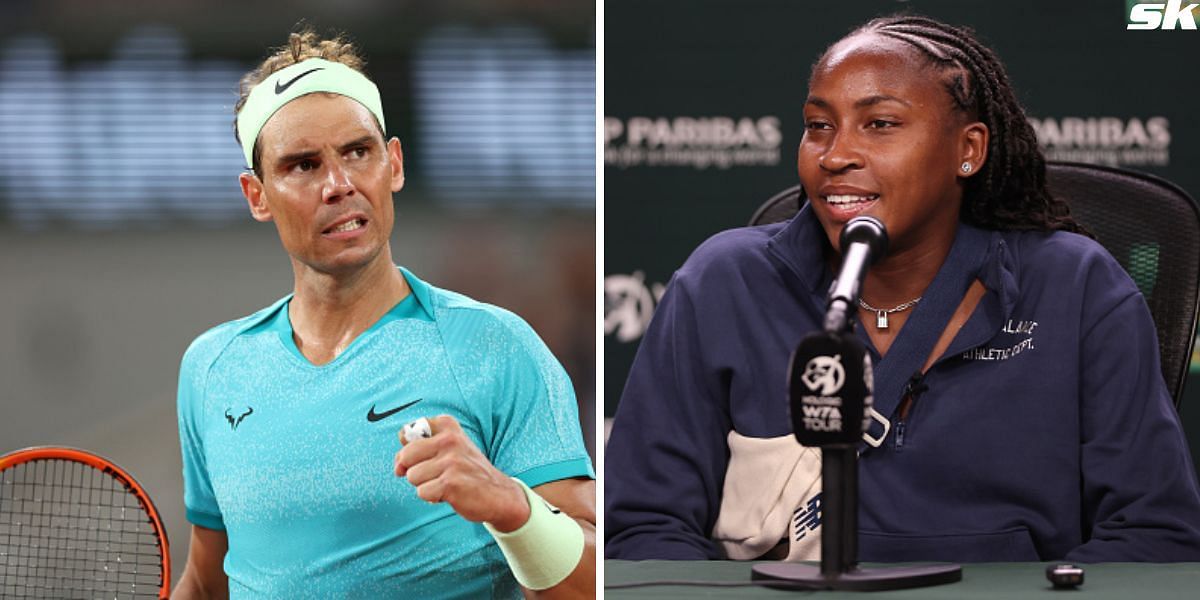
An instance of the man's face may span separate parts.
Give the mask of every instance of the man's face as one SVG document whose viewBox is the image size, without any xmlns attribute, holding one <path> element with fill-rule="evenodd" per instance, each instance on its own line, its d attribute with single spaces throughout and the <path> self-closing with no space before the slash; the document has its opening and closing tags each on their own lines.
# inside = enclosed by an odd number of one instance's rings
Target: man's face
<svg viewBox="0 0 1200 600">
<path fill-rule="evenodd" d="M 340 95 L 316 93 L 301 97 L 284 106 L 270 118 L 259 134 L 261 179 L 246 173 L 239 178 L 253 216 L 260 221 L 275 221 L 284 248 L 295 262 L 319 273 L 334 274 L 356 271 L 378 259 L 391 261 L 390 253 L 383 257 L 395 218 L 391 194 L 400 190 L 404 182 L 401 150 L 397 139 L 385 142 L 371 113 L 355 100 Z"/>
</svg>

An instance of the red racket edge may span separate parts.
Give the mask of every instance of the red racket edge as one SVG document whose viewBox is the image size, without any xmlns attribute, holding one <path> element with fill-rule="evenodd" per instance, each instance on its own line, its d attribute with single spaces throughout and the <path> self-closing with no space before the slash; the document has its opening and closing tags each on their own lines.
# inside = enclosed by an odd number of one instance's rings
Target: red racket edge
<svg viewBox="0 0 1200 600">
<path fill-rule="evenodd" d="M 87 464 L 113 477 L 124 485 L 137 499 L 149 517 L 161 550 L 162 562 L 162 583 L 160 589 L 160 599 L 167 600 L 170 592 L 170 558 L 169 545 L 165 527 L 154 504 L 149 495 L 139 483 L 125 470 L 106 458 L 84 450 L 74 448 L 57 446 L 39 446 L 22 449 L 0 456 L 0 471 L 31 461 L 51 459 L 68 460 Z"/>
</svg>

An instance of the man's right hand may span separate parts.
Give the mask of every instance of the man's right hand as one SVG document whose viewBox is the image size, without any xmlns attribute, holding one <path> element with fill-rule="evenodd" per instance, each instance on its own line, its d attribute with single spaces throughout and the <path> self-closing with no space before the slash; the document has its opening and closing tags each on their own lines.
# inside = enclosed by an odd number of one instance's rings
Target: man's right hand
<svg viewBox="0 0 1200 600">
<path fill-rule="evenodd" d="M 400 435 L 403 448 L 394 457 L 394 471 L 397 476 L 406 477 L 417 489 L 419 498 L 431 503 L 446 502 L 463 518 L 473 522 L 487 522 L 501 531 L 507 532 L 517 529 L 529 519 L 530 508 L 524 492 L 511 478 L 496 468 L 478 448 L 453 417 L 443 415 L 428 419 L 433 437 L 407 441 Z"/>
</svg>

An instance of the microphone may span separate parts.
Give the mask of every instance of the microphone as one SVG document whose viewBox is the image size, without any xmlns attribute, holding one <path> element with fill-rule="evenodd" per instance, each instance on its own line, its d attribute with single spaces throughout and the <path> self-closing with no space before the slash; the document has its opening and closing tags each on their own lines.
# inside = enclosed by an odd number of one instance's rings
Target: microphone
<svg viewBox="0 0 1200 600">
<path fill-rule="evenodd" d="M 870 424 L 869 410 L 873 403 L 873 374 L 871 362 L 862 343 L 849 331 L 836 332 L 813 332 L 804 338 L 793 353 L 790 360 L 788 382 L 790 412 L 794 434 L 798 442 L 807 447 L 856 447 L 862 440 L 862 434 Z"/>
<path fill-rule="evenodd" d="M 800 585 L 807 589 L 844 589 L 860 591 L 919 587 L 961 581 L 961 566 L 943 564 L 894 567 L 861 567 L 858 563 L 858 463 L 857 448 L 867 427 L 873 400 L 873 374 L 870 356 L 852 330 L 811 331 L 801 342 L 790 358 L 788 383 L 791 417 L 795 438 L 806 447 L 820 447 L 822 498 L 820 504 L 820 566 L 791 563 L 764 563 L 752 567 L 752 579 L 773 587 L 793 589 Z M 843 267 L 843 280 L 849 275 L 860 279 L 867 260 L 859 259 L 858 272 Z M 919 393 L 922 382 L 915 376 L 910 382 L 912 394 Z M 886 240 L 877 220 L 872 220 L 880 239 Z M 846 249 L 847 234 L 843 233 L 841 246 Z"/>
<path fill-rule="evenodd" d="M 822 513 L 821 522 L 821 564 L 819 574 L 809 573 L 801 575 L 806 581 L 815 577 L 825 582 L 857 569 L 857 538 L 858 484 L 857 449 L 869 424 L 874 384 L 871 357 L 852 330 L 840 329 L 812 332 L 804 337 L 790 358 L 788 381 L 789 408 L 795 438 L 802 446 L 821 448 Z"/>
<path fill-rule="evenodd" d="M 870 568 L 859 567 L 857 557 L 858 529 L 858 462 L 857 449 L 868 426 L 873 403 L 874 381 L 870 356 L 849 325 L 848 315 L 859 299 L 859 289 L 867 267 L 886 253 L 887 237 L 882 222 L 872 217 L 860 216 L 848 221 L 839 238 L 844 260 L 840 273 L 828 296 L 824 331 L 814 331 L 805 336 L 790 357 L 788 376 L 789 409 L 795 438 L 804 446 L 821 448 L 821 566 L 786 563 L 759 564 L 752 568 L 752 579 L 773 587 L 802 585 L 809 589 L 846 589 L 861 590 L 896 589 L 934 585 L 962 580 L 960 565 L 940 565 Z M 918 375 L 910 381 L 909 393 L 919 394 L 924 383 Z"/>
<path fill-rule="evenodd" d="M 799 574 L 804 581 L 816 577 L 825 583 L 857 569 L 857 542 L 858 480 L 857 449 L 869 424 L 873 398 L 874 379 L 870 355 L 849 325 L 849 317 L 859 297 L 859 289 L 867 267 L 886 251 L 887 239 L 882 222 L 872 217 L 858 216 L 846 224 L 840 237 L 843 260 L 841 271 L 828 296 L 824 331 L 812 331 L 803 338 L 790 358 L 788 377 L 789 406 L 794 436 L 802 446 L 821 448 L 822 498 L 821 564 L 819 575 L 811 573 Z"/>
<path fill-rule="evenodd" d="M 828 295 L 824 327 L 826 332 L 841 332 L 849 329 L 849 316 L 860 298 L 860 288 L 868 266 L 880 259 L 887 251 L 888 240 L 885 228 L 880 220 L 874 217 L 862 215 L 851 219 L 844 227 L 840 236 L 840 245 L 843 257 L 841 269 Z"/>
</svg>

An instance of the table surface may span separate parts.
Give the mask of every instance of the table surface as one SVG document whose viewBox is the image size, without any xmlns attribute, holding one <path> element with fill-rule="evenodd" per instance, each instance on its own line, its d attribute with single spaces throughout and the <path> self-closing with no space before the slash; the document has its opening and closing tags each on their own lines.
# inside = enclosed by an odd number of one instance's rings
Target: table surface
<svg viewBox="0 0 1200 600">
<path fill-rule="evenodd" d="M 1109 563 L 1085 565 L 1085 582 L 1076 590 L 1054 590 L 1045 577 L 1046 563 L 980 563 L 963 565 L 963 581 L 934 587 L 878 592 L 784 591 L 759 586 L 725 587 L 694 585 L 660 585 L 619 588 L 607 587 L 615 584 L 657 581 L 692 582 L 751 582 L 751 562 L 719 561 L 639 561 L 605 560 L 604 565 L 604 599 L 631 598 L 749 598 L 794 597 L 798 594 L 808 597 L 848 597 L 893 598 L 934 599 L 943 598 L 1000 599 L 1007 600 L 1037 596 L 1069 598 L 1086 591 L 1088 598 L 1115 598 L 1141 600 L 1164 598 L 1200 598 L 1200 563 L 1151 564 L 1147 563 Z"/>
</svg>

